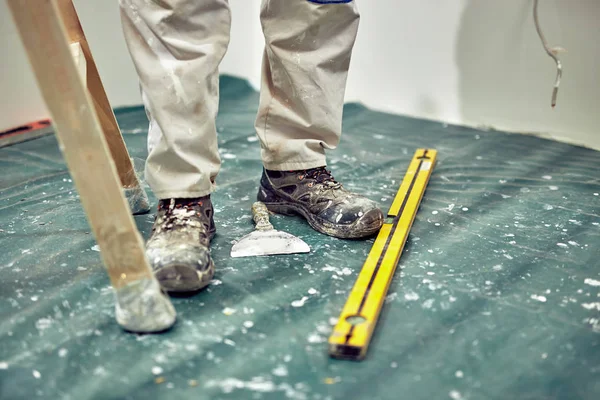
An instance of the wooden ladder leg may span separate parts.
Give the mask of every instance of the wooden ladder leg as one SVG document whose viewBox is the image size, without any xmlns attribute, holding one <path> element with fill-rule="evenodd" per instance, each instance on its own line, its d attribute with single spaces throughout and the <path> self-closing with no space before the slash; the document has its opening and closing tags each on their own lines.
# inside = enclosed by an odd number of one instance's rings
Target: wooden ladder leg
<svg viewBox="0 0 600 400">
<path fill-rule="evenodd" d="M 161 331 L 171 326 L 175 319 L 175 312 L 168 298 L 162 294 L 145 255 L 143 242 L 128 208 L 115 163 L 109 150 L 104 129 L 97 113 L 97 109 L 78 71 L 61 17 L 59 3 L 55 0 L 7 0 L 43 96 L 52 117 L 60 147 L 78 192 L 90 225 L 101 251 L 101 255 L 116 294 L 116 318 L 120 325 L 129 330 L 141 332 Z"/>
<path fill-rule="evenodd" d="M 104 88 L 88 43 L 72 0 L 55 0 L 57 5 L 70 42 L 79 45 L 85 59 L 87 73 L 86 78 L 86 85 L 89 91 L 106 139 L 116 166 L 125 194 L 133 214 L 140 214 L 150 211 L 148 198 L 136 175 L 135 170 Z"/>
</svg>

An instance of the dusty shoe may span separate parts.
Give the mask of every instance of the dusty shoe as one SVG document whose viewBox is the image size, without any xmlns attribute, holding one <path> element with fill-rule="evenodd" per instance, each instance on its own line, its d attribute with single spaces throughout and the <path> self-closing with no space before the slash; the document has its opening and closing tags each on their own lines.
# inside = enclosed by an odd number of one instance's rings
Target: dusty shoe
<svg viewBox="0 0 600 400">
<path fill-rule="evenodd" d="M 187 292 L 199 290 L 208 285 L 214 274 L 214 265 L 210 256 L 209 245 L 215 231 L 213 216 L 213 209 L 210 196 L 194 199 L 169 199 L 160 201 L 151 236 L 146 245 L 146 253 L 157 279 L 164 290 L 171 292 Z"/>
<path fill-rule="evenodd" d="M 296 214 L 303 216 L 314 229 L 325 234 L 340 238 L 360 238 L 370 236 L 378 232 L 383 223 L 383 214 L 374 202 L 364 197 L 346 190 L 343 186 L 332 177 L 330 172 L 324 167 L 300 171 L 278 171 L 264 170 L 257 198 L 266 205 L 269 210 L 276 213 L 291 215 Z"/>
</svg>

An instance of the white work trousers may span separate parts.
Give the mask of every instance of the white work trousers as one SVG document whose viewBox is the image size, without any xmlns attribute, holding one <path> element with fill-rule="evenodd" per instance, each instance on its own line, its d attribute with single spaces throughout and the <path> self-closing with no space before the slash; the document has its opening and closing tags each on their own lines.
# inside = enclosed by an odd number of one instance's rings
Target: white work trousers
<svg viewBox="0 0 600 400">
<path fill-rule="evenodd" d="M 200 197 L 212 193 L 221 162 L 218 151 L 215 119 L 218 109 L 218 67 L 228 47 L 231 17 L 228 0 L 120 0 L 124 36 L 140 80 L 143 101 L 150 121 L 148 141 L 149 152 L 145 173 L 147 182 L 159 199 Z M 265 39 L 260 100 L 255 126 L 261 146 L 263 165 L 270 170 L 290 170 L 307 169 L 326 165 L 325 149 L 333 149 L 338 145 L 341 134 L 343 104 L 348 68 L 358 28 L 359 15 L 354 0 L 262 0 L 261 21 Z"/>
</svg>

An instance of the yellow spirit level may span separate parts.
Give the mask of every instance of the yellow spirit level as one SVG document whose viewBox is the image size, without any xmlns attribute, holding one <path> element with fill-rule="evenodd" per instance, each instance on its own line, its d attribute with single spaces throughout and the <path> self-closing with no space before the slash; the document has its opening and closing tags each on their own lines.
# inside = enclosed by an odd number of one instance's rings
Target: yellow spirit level
<svg viewBox="0 0 600 400">
<path fill-rule="evenodd" d="M 364 358 L 390 284 L 395 272 L 400 257 L 436 161 L 437 151 L 429 149 L 418 149 L 415 154 L 384 222 L 358 277 L 329 340 L 329 353 L 331 357 L 355 360 L 360 360 Z"/>
</svg>

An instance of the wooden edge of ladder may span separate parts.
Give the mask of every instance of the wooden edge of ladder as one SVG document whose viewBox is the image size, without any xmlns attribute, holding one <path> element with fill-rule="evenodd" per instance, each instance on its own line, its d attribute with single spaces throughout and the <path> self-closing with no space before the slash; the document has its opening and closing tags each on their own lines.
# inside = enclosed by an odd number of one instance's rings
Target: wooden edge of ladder
<svg viewBox="0 0 600 400">
<path fill-rule="evenodd" d="M 56 0 L 6 0 L 9 6 L 43 97 L 50 112 L 59 143 L 90 225 L 101 251 L 101 255 L 114 288 L 118 288 L 143 278 L 155 279 L 146 257 L 142 238 L 138 231 L 123 192 L 116 166 L 109 149 L 92 97 L 83 84 L 69 42 Z"/>
<path fill-rule="evenodd" d="M 85 82 L 92 99 L 108 145 L 116 165 L 119 177 L 124 188 L 133 188 L 140 187 L 140 184 L 117 122 L 101 79 L 87 40 L 72 0 L 53 0 L 59 12 L 69 43 L 78 43 L 85 60 Z"/>
<path fill-rule="evenodd" d="M 77 67 L 80 76 L 85 87 L 87 87 L 87 62 L 80 42 L 74 42 L 69 44 L 71 51 L 71 53 Z"/>
</svg>

